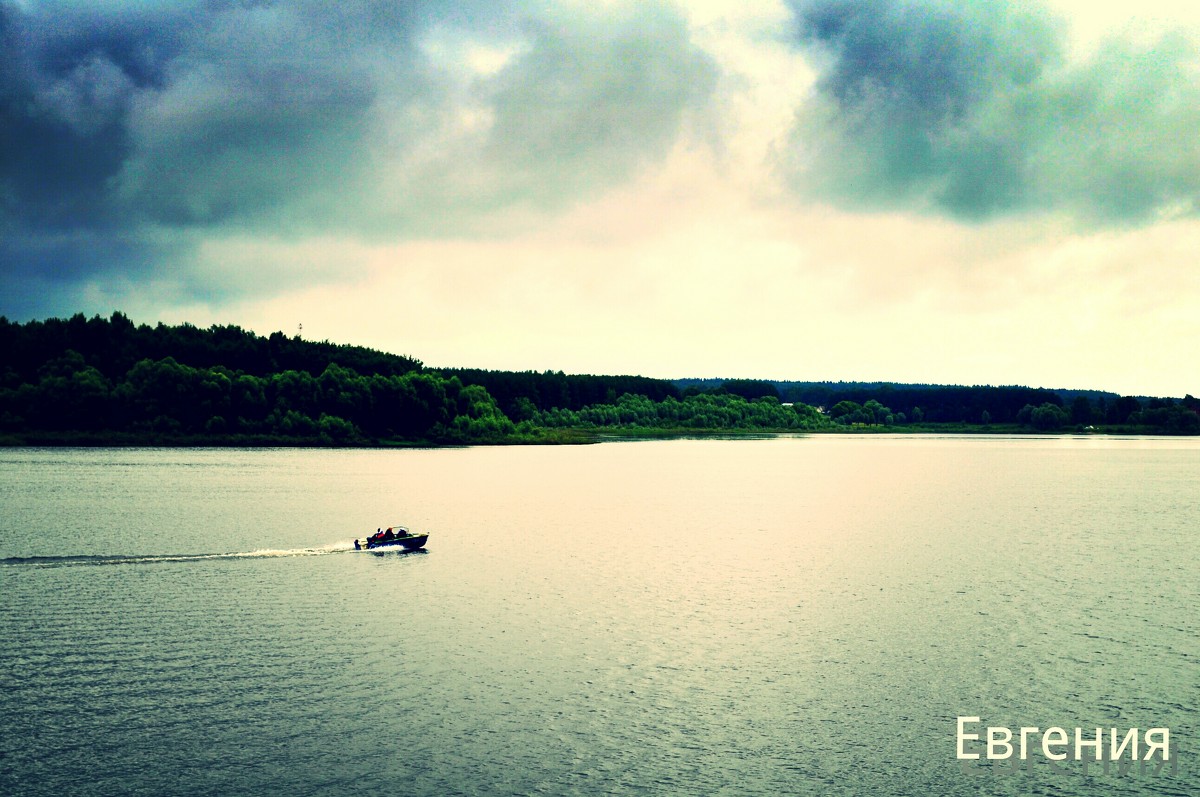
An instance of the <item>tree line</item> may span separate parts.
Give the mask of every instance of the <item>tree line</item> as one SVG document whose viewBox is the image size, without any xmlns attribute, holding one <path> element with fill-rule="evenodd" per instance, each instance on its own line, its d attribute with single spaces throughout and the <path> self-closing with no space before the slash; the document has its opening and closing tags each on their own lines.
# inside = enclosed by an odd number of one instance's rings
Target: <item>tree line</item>
<svg viewBox="0 0 1200 797">
<path fill-rule="evenodd" d="M 18 325 L 0 317 L 0 431 L 35 439 L 79 439 L 101 441 L 195 442 L 357 444 L 390 440 L 487 442 L 511 434 L 513 425 L 484 390 L 424 369 L 416 359 L 363 348 L 289 338 L 277 331 L 266 338 L 236 327 L 136 326 L 120 312 L 108 318 L 76 316 Z"/>
<path fill-rule="evenodd" d="M 422 369 L 422 363 L 414 358 L 353 346 L 303 340 L 276 331 L 266 338 L 236 326 L 214 326 L 204 329 L 189 325 L 136 325 L 120 311 L 107 318 L 77 314 L 68 319 L 51 319 L 20 324 L 0 316 L 0 366 L 6 380 L 36 381 L 38 368 L 71 350 L 81 355 L 87 364 L 110 376 L 123 374 L 143 359 L 158 360 L 169 357 L 184 365 L 199 368 L 220 366 L 260 377 L 284 371 L 304 371 L 316 377 L 332 362 L 364 374 L 399 375 Z"/>
<path fill-rule="evenodd" d="M 587 428 L 596 429 L 630 427 L 644 429 L 690 430 L 818 430 L 831 427 L 830 421 L 813 407 L 802 404 L 783 405 L 777 398 L 767 396 L 748 400 L 740 395 L 719 391 L 685 396 L 681 400 L 669 395 L 659 402 L 645 396 L 625 393 L 614 402 L 592 405 L 576 410 L 560 408 L 539 411 L 529 407 L 530 420 L 534 425 L 547 428 Z"/>
<path fill-rule="evenodd" d="M 218 366 L 198 368 L 179 363 L 172 357 L 139 360 L 124 374 L 112 379 L 90 364 L 77 352 L 71 350 L 39 367 L 37 381 L 0 388 L 0 427 L 9 432 L 26 431 L 130 435 L 163 443 L 191 437 L 212 442 L 275 443 L 299 441 L 327 444 L 356 444 L 388 440 L 484 442 L 503 438 L 514 426 L 481 387 L 463 385 L 459 380 L 416 371 L 398 375 L 362 375 L 331 362 L 317 377 L 303 370 L 284 370 L 263 377 Z"/>
<path fill-rule="evenodd" d="M 515 420 L 529 420 L 529 406 L 539 410 L 554 409 L 580 410 L 588 406 L 613 403 L 621 396 L 627 394 L 644 397 L 656 403 L 668 398 L 680 398 L 680 390 L 669 381 L 640 376 L 617 376 L 571 375 L 558 371 L 536 372 L 532 371 L 514 372 L 460 368 L 440 369 L 443 375 L 458 377 L 463 383 L 482 386 L 493 397 L 504 412 Z"/>
<path fill-rule="evenodd" d="M 1055 391 L 1017 387 L 904 386 L 862 383 L 782 383 L 759 380 L 690 380 L 674 382 L 643 377 L 427 368 L 417 359 L 364 348 L 303 340 L 277 332 L 265 337 L 232 326 L 136 325 L 119 312 L 109 318 L 76 316 L 18 324 L 0 316 L 0 434 L 10 441 L 267 443 L 353 445 L 394 442 L 453 443 L 571 440 L 570 431 L 758 431 L 864 429 L 938 429 L 953 424 L 996 429 L 1139 431 L 1200 434 L 1200 404 L 1194 399 L 1149 399 L 1081 391 L 1065 400 Z"/>
<path fill-rule="evenodd" d="M 1061 391 L 1017 386 L 961 386 L 851 382 L 776 382 L 757 380 L 688 379 L 674 382 L 686 395 L 723 389 L 745 396 L 768 396 L 818 407 L 835 423 L 842 426 L 929 426 L 936 425 L 1001 426 L 1046 431 L 1105 429 L 1109 431 L 1139 431 L 1157 433 L 1200 433 L 1200 402 L 1189 394 L 1182 399 L 1133 397 L 1092 390 Z"/>
</svg>

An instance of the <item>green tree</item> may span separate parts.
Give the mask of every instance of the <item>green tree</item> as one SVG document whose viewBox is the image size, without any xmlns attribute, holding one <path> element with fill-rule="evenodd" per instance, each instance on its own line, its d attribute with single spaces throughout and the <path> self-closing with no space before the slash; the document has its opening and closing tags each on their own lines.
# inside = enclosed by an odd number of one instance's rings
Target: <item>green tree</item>
<svg viewBox="0 0 1200 797">
<path fill-rule="evenodd" d="M 1071 422 L 1075 424 L 1084 426 L 1092 424 L 1093 420 L 1093 411 L 1091 402 L 1086 395 L 1080 394 L 1075 397 L 1072 401 L 1070 413 L 1071 413 Z"/>
<path fill-rule="evenodd" d="M 367 417 L 372 411 L 372 394 L 370 380 L 360 376 L 352 369 L 342 367 L 336 363 L 330 363 L 316 380 L 320 393 L 320 407 L 323 413 L 342 418 L 359 419 Z"/>
<path fill-rule="evenodd" d="M 287 370 L 272 375 L 268 384 L 268 396 L 273 408 L 283 417 L 290 411 L 295 411 L 306 416 L 318 415 L 321 404 L 321 389 L 317 380 L 306 371 Z"/>
<path fill-rule="evenodd" d="M 135 364 L 117 387 L 117 392 L 134 427 L 173 432 L 200 431 L 212 415 L 202 403 L 203 397 L 198 389 L 199 375 L 195 369 L 180 364 L 171 356 L 156 361 L 144 359 Z"/>
<path fill-rule="evenodd" d="M 1043 431 L 1053 431 L 1062 427 L 1070 419 L 1067 411 L 1056 405 L 1047 402 L 1036 408 L 1032 409 L 1029 415 L 1029 423 L 1036 429 Z"/>
<path fill-rule="evenodd" d="M 852 423 L 854 418 L 861 417 L 862 406 L 856 402 L 849 400 L 842 400 L 833 406 L 829 412 L 830 418 L 837 423 Z"/>
<path fill-rule="evenodd" d="M 879 424 L 885 424 L 887 417 L 892 414 L 890 409 L 875 399 L 870 399 L 864 403 L 863 410 L 868 419 L 864 422 Z"/>
<path fill-rule="evenodd" d="M 70 350 L 63 356 L 48 363 L 40 370 L 41 378 L 36 390 L 15 393 L 24 415 L 43 428 L 69 430 L 95 430 L 107 428 L 111 421 L 110 417 L 113 406 L 112 386 L 107 378 L 95 368 L 85 364 L 81 355 Z"/>
<path fill-rule="evenodd" d="M 1137 398 L 1130 396 L 1122 396 L 1115 401 L 1109 406 L 1106 421 L 1111 424 L 1124 424 L 1129 422 L 1130 416 L 1141 409 L 1141 405 Z"/>
<path fill-rule="evenodd" d="M 269 411 L 269 407 L 266 395 L 266 380 L 247 374 L 238 374 L 232 381 L 230 388 L 230 414 L 235 419 L 238 429 L 244 432 L 257 431 L 261 429 Z"/>
<path fill-rule="evenodd" d="M 828 420 L 813 406 L 799 402 L 793 402 L 792 409 L 797 416 L 796 427 L 803 429 L 817 429 L 828 425 Z"/>
<path fill-rule="evenodd" d="M 349 421 L 340 417 L 323 413 L 317 421 L 317 430 L 322 440 L 328 444 L 343 444 L 358 440 L 361 436 L 358 429 Z"/>
</svg>

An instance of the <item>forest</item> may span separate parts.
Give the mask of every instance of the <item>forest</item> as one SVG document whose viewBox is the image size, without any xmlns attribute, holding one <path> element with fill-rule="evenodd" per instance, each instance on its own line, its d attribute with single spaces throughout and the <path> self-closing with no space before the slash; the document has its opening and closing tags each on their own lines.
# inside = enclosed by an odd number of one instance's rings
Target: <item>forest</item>
<svg viewBox="0 0 1200 797">
<path fill-rule="evenodd" d="M 1143 398 L 1088 391 L 1061 392 L 1023 387 L 908 385 L 748 380 L 663 380 L 637 376 L 570 375 L 559 372 L 515 372 L 429 368 L 412 357 L 274 333 L 265 337 L 235 326 L 137 325 L 120 312 L 111 315 L 14 323 L 0 316 L 0 443 L 15 444 L 313 445 L 410 445 L 587 442 L 604 436 L 776 432 L 973 431 L 1200 433 L 1200 403 L 1195 398 Z"/>
</svg>

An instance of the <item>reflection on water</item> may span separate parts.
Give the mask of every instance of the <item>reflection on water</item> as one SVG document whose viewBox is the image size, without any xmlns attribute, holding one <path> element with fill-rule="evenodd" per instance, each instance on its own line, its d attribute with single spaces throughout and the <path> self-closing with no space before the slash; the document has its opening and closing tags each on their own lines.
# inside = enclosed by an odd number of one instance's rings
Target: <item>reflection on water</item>
<svg viewBox="0 0 1200 797">
<path fill-rule="evenodd" d="M 427 548 L 411 549 L 406 549 L 398 547 L 391 547 L 393 548 L 363 550 L 359 552 L 380 558 L 394 556 L 398 557 L 419 556 L 427 555 L 429 552 Z"/>
<path fill-rule="evenodd" d="M 583 446 L 405 451 L 0 450 L 0 793 L 550 794 L 1102 794 L 1194 794 L 1200 785 L 1191 757 L 1199 703 L 1195 470 L 1199 441 L 1095 438 L 802 437 L 758 440 L 689 440 Z M 1170 727 L 1184 764 L 1174 776 L 1088 780 L 1076 774 L 964 775 L 954 761 L 955 717 L 977 714 L 993 725 Z M 432 535 L 426 551 L 352 551 L 351 539 L 396 517 Z"/>
</svg>

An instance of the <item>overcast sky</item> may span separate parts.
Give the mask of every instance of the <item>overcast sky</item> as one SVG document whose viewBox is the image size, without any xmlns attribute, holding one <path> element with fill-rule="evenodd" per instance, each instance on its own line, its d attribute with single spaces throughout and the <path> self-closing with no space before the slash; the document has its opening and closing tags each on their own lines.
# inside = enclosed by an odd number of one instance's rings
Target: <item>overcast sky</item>
<svg viewBox="0 0 1200 797">
<path fill-rule="evenodd" d="M 428 365 L 599 373 L 1027 385 L 1177 396 L 1200 392 L 1200 15 L 1191 2 L 782 0 L 441 2 L 112 0 L 104 3 L 0 0 L 0 313 L 15 321 L 122 310 L 137 322 L 225 324 L 364 345 L 417 357 Z"/>
</svg>

